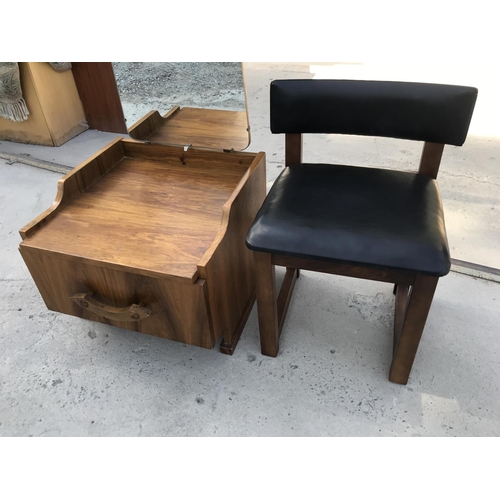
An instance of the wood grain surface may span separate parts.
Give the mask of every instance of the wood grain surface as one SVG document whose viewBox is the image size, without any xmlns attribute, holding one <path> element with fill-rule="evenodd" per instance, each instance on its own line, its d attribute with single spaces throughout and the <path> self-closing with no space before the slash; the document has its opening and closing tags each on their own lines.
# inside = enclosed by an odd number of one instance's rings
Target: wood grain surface
<svg viewBox="0 0 500 500">
<path fill-rule="evenodd" d="M 198 267 L 200 276 L 206 279 L 215 334 L 225 337 L 220 351 L 232 354 L 254 302 L 255 276 L 252 253 L 245 245 L 246 235 L 265 197 L 266 191 L 265 153 L 259 153 L 224 206 L 221 226 L 217 235 L 201 260 Z"/>
<path fill-rule="evenodd" d="M 182 161 L 171 161 L 166 154 L 162 162 L 134 157 L 124 157 L 96 182 L 92 182 L 88 188 L 47 222 L 43 231 L 36 232 L 21 244 L 83 259 L 88 262 L 158 277 L 166 275 L 192 283 L 198 278 L 197 264 L 219 231 L 224 206 L 247 170 L 246 165 L 234 165 L 233 158 L 227 163 L 210 160 L 204 163 L 196 161 L 192 152 L 188 152 Z M 86 168 L 67 178 L 64 184 L 64 193 L 68 184 L 81 185 L 75 181 L 87 173 L 92 178 L 93 165 L 88 164 Z M 230 153 L 220 153 L 220 160 L 230 159 Z M 209 152 L 202 151 L 200 157 L 210 157 Z"/>
<path fill-rule="evenodd" d="M 135 139 L 145 140 L 157 143 L 180 145 L 189 145 L 220 149 L 232 149 L 240 151 L 248 147 L 250 140 L 248 118 L 246 111 L 235 111 L 184 107 L 180 109 L 174 108 L 161 118 L 158 112 L 152 112 L 129 128 L 129 135 Z"/>
<path fill-rule="evenodd" d="M 272 264 L 281 266 L 308 270 L 318 272 L 347 276 L 377 281 L 407 285 L 413 284 L 414 278 L 414 273 L 399 271 L 388 269 L 377 269 L 366 266 L 356 265 L 337 262 L 332 262 L 309 259 L 273 254 L 272 259 Z"/>
<path fill-rule="evenodd" d="M 264 252 L 254 252 L 253 254 L 256 277 L 256 292 L 261 350 L 261 354 L 272 357 L 277 357 L 279 350 L 279 339 L 280 335 L 277 302 L 275 270 L 275 266 L 272 262 L 272 255 Z M 283 323 L 285 318 L 282 317 Z"/>
<path fill-rule="evenodd" d="M 83 193 L 109 170 L 113 168 L 124 157 L 123 147 L 120 139 L 116 139 L 92 156 L 87 160 L 64 176 L 58 181 L 56 197 L 52 205 L 38 217 L 23 227 L 20 231 L 20 235 L 24 239 L 32 235 L 48 222 L 66 206 Z"/>
<path fill-rule="evenodd" d="M 180 106 L 174 106 L 162 117 L 158 111 L 151 111 L 144 116 L 128 129 L 128 133 L 131 138 L 141 141 L 147 141 L 152 134 L 154 133 L 164 124 L 165 120 L 171 117 L 180 110 Z"/>
<path fill-rule="evenodd" d="M 98 300 L 94 296 L 94 292 L 87 292 L 79 293 L 70 297 L 76 304 L 83 308 L 88 310 L 92 314 L 119 322 L 130 322 L 142 320 L 150 316 L 151 310 L 137 304 L 133 304 L 123 307 L 119 307 L 111 306 Z"/>
<path fill-rule="evenodd" d="M 285 134 L 285 166 L 289 166 L 293 164 L 302 163 L 303 153 L 303 138 L 302 134 Z"/>
<path fill-rule="evenodd" d="M 444 148 L 444 144 L 437 143 L 425 142 L 423 148 L 418 172 L 436 179 L 437 177 Z"/>
<path fill-rule="evenodd" d="M 75 82 L 85 113 L 88 124 L 90 128 L 102 131 L 127 134 L 127 129 L 125 119 L 113 69 L 111 62 L 73 62 L 72 65 Z"/>
<path fill-rule="evenodd" d="M 417 275 L 408 295 L 404 318 L 400 322 L 400 331 L 397 337 L 394 349 L 394 353 L 389 375 L 389 380 L 399 384 L 407 384 L 414 360 L 425 325 L 439 278 L 428 276 Z"/>
<path fill-rule="evenodd" d="M 187 284 L 165 278 L 161 279 L 148 277 L 135 273 L 121 272 L 109 268 L 89 265 L 76 259 L 64 259 L 54 253 L 24 246 L 20 248 L 21 254 L 47 306 L 51 310 L 119 327 L 207 348 L 213 348 L 215 340 L 210 323 L 205 294 L 206 282 L 201 279 L 194 284 Z M 138 304 L 150 310 L 151 314 L 146 318 L 136 322 L 118 321 L 96 315 L 75 303 L 71 298 L 78 293 L 92 292 L 98 301 L 113 307 L 126 307 L 132 304 Z"/>
<path fill-rule="evenodd" d="M 265 196 L 265 154 L 212 151 L 140 143 L 132 140 L 118 139 L 60 180 L 56 200 L 50 208 L 20 231 L 24 239 L 20 246 L 21 253 L 49 309 L 211 349 L 220 336 L 224 337 L 221 351 L 232 354 L 253 304 L 255 279 L 250 252 L 245 245 L 245 236 Z M 91 297 L 92 307 L 82 307 L 84 297 Z M 137 310 L 141 311 L 137 318 L 128 319 Z"/>
</svg>

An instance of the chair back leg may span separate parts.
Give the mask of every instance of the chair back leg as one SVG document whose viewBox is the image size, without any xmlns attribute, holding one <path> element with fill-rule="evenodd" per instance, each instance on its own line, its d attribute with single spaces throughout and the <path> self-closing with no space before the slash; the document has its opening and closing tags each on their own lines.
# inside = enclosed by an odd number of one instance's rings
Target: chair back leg
<svg viewBox="0 0 500 500">
<path fill-rule="evenodd" d="M 401 384 L 407 384 L 412 366 L 425 325 L 439 277 L 417 275 L 414 282 L 409 290 L 405 287 L 398 286 L 396 296 L 396 315 L 395 320 L 394 351 L 389 377 L 390 381 Z"/>
</svg>

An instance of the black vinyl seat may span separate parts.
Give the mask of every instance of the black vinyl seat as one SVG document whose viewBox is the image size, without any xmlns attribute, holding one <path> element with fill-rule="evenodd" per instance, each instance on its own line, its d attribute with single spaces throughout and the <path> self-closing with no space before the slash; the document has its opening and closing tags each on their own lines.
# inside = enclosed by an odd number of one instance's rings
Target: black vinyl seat
<svg viewBox="0 0 500 500">
<path fill-rule="evenodd" d="M 322 164 L 295 164 L 286 168 L 274 183 L 247 236 L 246 244 L 251 250 L 298 257 L 341 262 L 414 272 L 439 277 L 447 274 L 450 269 L 450 258 L 445 228 L 442 205 L 437 182 L 432 178 L 408 172 L 394 171 L 385 169 Z"/>
<path fill-rule="evenodd" d="M 477 89 L 471 87 L 413 82 L 358 81 L 351 80 L 274 80 L 270 88 L 270 126 L 272 134 L 285 134 L 285 168 L 272 187 L 247 234 L 246 244 L 253 252 L 261 350 L 264 355 L 275 357 L 279 351 L 279 340 L 293 291 L 300 269 L 372 280 L 394 284 L 395 308 L 392 363 L 389 372 L 389 380 L 401 384 L 407 383 L 439 279 L 450 271 L 450 258 L 441 199 L 436 179 L 445 145 L 461 146 L 466 139 L 477 96 Z M 334 163 L 308 164 L 302 161 L 302 134 L 344 134 L 401 139 L 424 142 L 418 171 L 406 172 L 385 168 L 347 166 Z M 287 267 L 280 291 L 276 293 L 275 266 Z"/>
</svg>

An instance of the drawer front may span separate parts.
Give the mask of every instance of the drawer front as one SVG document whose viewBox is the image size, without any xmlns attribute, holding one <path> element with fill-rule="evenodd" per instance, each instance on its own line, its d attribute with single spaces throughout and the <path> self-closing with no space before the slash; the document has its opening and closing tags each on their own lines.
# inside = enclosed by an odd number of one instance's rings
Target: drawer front
<svg viewBox="0 0 500 500">
<path fill-rule="evenodd" d="M 216 344 L 209 314 L 206 285 L 205 279 L 198 279 L 194 284 L 184 283 L 176 280 L 156 278 L 83 263 L 74 258 L 21 246 L 20 250 L 23 258 L 47 306 L 51 310 L 148 334 L 210 349 Z"/>
</svg>

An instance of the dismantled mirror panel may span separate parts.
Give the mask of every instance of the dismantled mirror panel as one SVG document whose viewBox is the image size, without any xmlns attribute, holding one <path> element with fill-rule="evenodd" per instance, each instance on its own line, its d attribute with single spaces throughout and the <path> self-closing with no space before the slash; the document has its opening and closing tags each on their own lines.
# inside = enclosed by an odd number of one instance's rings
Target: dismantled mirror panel
<svg viewBox="0 0 500 500">
<path fill-rule="evenodd" d="M 155 143 L 223 149 L 243 150 L 249 146 L 250 138 L 242 63 L 224 62 L 203 63 L 199 62 L 143 62 L 139 63 L 113 63 L 113 67 L 129 134 L 133 139 Z"/>
</svg>

